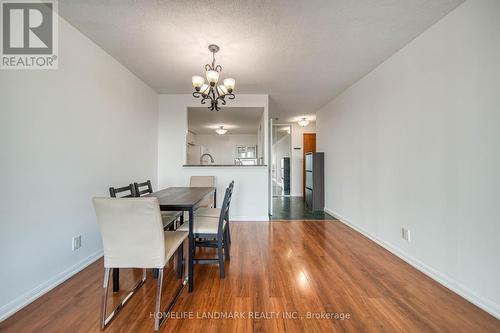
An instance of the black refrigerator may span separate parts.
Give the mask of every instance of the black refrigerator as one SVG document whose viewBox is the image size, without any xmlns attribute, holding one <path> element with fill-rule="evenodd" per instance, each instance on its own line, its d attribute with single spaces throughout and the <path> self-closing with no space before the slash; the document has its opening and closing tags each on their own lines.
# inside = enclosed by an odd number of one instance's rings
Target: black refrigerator
<svg viewBox="0 0 500 333">
<path fill-rule="evenodd" d="M 324 152 L 316 152 L 314 153 L 309 153 L 305 154 L 305 194 L 304 192 L 306 207 L 314 211 L 324 211 Z"/>
<path fill-rule="evenodd" d="M 286 195 L 290 195 L 290 157 L 285 157 L 281 159 L 281 176 L 283 184 L 283 194 Z"/>
</svg>

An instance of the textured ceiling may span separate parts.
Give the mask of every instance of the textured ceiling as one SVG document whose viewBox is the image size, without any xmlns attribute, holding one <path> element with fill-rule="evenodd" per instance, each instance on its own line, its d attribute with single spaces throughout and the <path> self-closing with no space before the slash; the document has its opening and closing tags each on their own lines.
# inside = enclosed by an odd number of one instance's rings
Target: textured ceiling
<svg viewBox="0 0 500 333">
<path fill-rule="evenodd" d="M 159 93 L 191 93 L 190 77 L 195 74 L 201 74 L 204 64 L 212 60 L 206 46 L 213 42 L 222 47 L 216 59 L 224 68 L 223 77 L 231 76 L 237 80 L 236 93 L 264 93 L 270 95 L 270 115 L 286 121 L 301 115 L 310 114 L 370 71 L 460 4 L 463 0 L 335 0 L 211 1 L 189 0 L 185 1 L 119 0 L 59 0 L 60 14 Z"/>
<path fill-rule="evenodd" d="M 223 107 L 221 111 L 217 112 L 208 112 L 206 107 L 193 107 L 188 109 L 188 130 L 189 130 L 197 134 L 215 134 L 215 129 L 222 125 L 228 130 L 228 134 L 257 134 L 264 109 L 260 107 Z"/>
</svg>

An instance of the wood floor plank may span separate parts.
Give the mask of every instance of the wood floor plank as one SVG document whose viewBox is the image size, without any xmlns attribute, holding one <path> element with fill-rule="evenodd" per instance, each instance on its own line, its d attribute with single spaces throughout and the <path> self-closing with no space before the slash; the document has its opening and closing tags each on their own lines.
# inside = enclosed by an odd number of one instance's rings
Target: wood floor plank
<svg viewBox="0 0 500 333">
<path fill-rule="evenodd" d="M 337 221 L 282 221 L 278 222 L 239 222 L 231 224 L 232 235 L 231 260 L 226 262 L 226 279 L 220 279 L 218 267 L 214 265 L 195 266 L 195 291 L 191 294 L 184 290 L 174 308 L 175 314 L 162 327 L 161 332 L 446 332 L 500 332 L 500 321 L 448 290 L 365 237 Z M 0 324 L 0 332 L 100 332 L 98 324 L 101 286 L 103 277 L 102 258 Z M 105 331 L 107 332 L 152 332 L 155 289 L 155 281 L 148 272 L 148 280 Z M 120 272 L 122 292 L 112 296 L 109 303 L 114 305 L 141 275 L 141 271 L 128 269 Z M 172 262 L 169 267 L 164 288 L 164 305 L 180 280 L 175 279 Z M 214 256 L 214 249 L 200 251 L 199 256 Z M 338 316 L 332 319 L 321 316 Z"/>
</svg>

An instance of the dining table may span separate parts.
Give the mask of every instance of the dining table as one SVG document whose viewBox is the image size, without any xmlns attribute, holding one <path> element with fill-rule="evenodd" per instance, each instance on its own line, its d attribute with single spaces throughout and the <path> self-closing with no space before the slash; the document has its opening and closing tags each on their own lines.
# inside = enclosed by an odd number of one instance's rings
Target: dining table
<svg viewBox="0 0 500 333">
<path fill-rule="evenodd" d="M 144 197 L 154 197 L 158 198 L 160 210 L 165 211 L 177 211 L 188 212 L 189 235 L 188 240 L 188 275 L 183 284 L 184 286 L 187 282 L 189 286 L 188 288 L 189 292 L 193 292 L 194 286 L 193 262 L 195 251 L 195 241 L 193 234 L 194 212 L 205 201 L 204 199 L 212 195 L 214 196 L 213 207 L 216 207 L 216 187 L 168 187 L 145 195 Z M 113 279 L 114 290 L 119 288 L 118 274 L 116 274 L 117 280 Z"/>
</svg>

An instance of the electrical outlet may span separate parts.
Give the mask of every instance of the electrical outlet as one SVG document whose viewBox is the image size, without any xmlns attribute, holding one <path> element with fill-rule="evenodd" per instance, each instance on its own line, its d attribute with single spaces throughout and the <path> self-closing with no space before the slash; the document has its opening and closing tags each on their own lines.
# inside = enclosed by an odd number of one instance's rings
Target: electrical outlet
<svg viewBox="0 0 500 333">
<path fill-rule="evenodd" d="M 411 239 L 411 232 L 410 230 L 403 227 L 402 230 L 402 238 L 407 241 L 409 242 Z"/>
<path fill-rule="evenodd" d="M 81 235 L 79 235 L 77 236 L 72 238 L 72 251 L 78 250 L 81 246 Z"/>
</svg>

